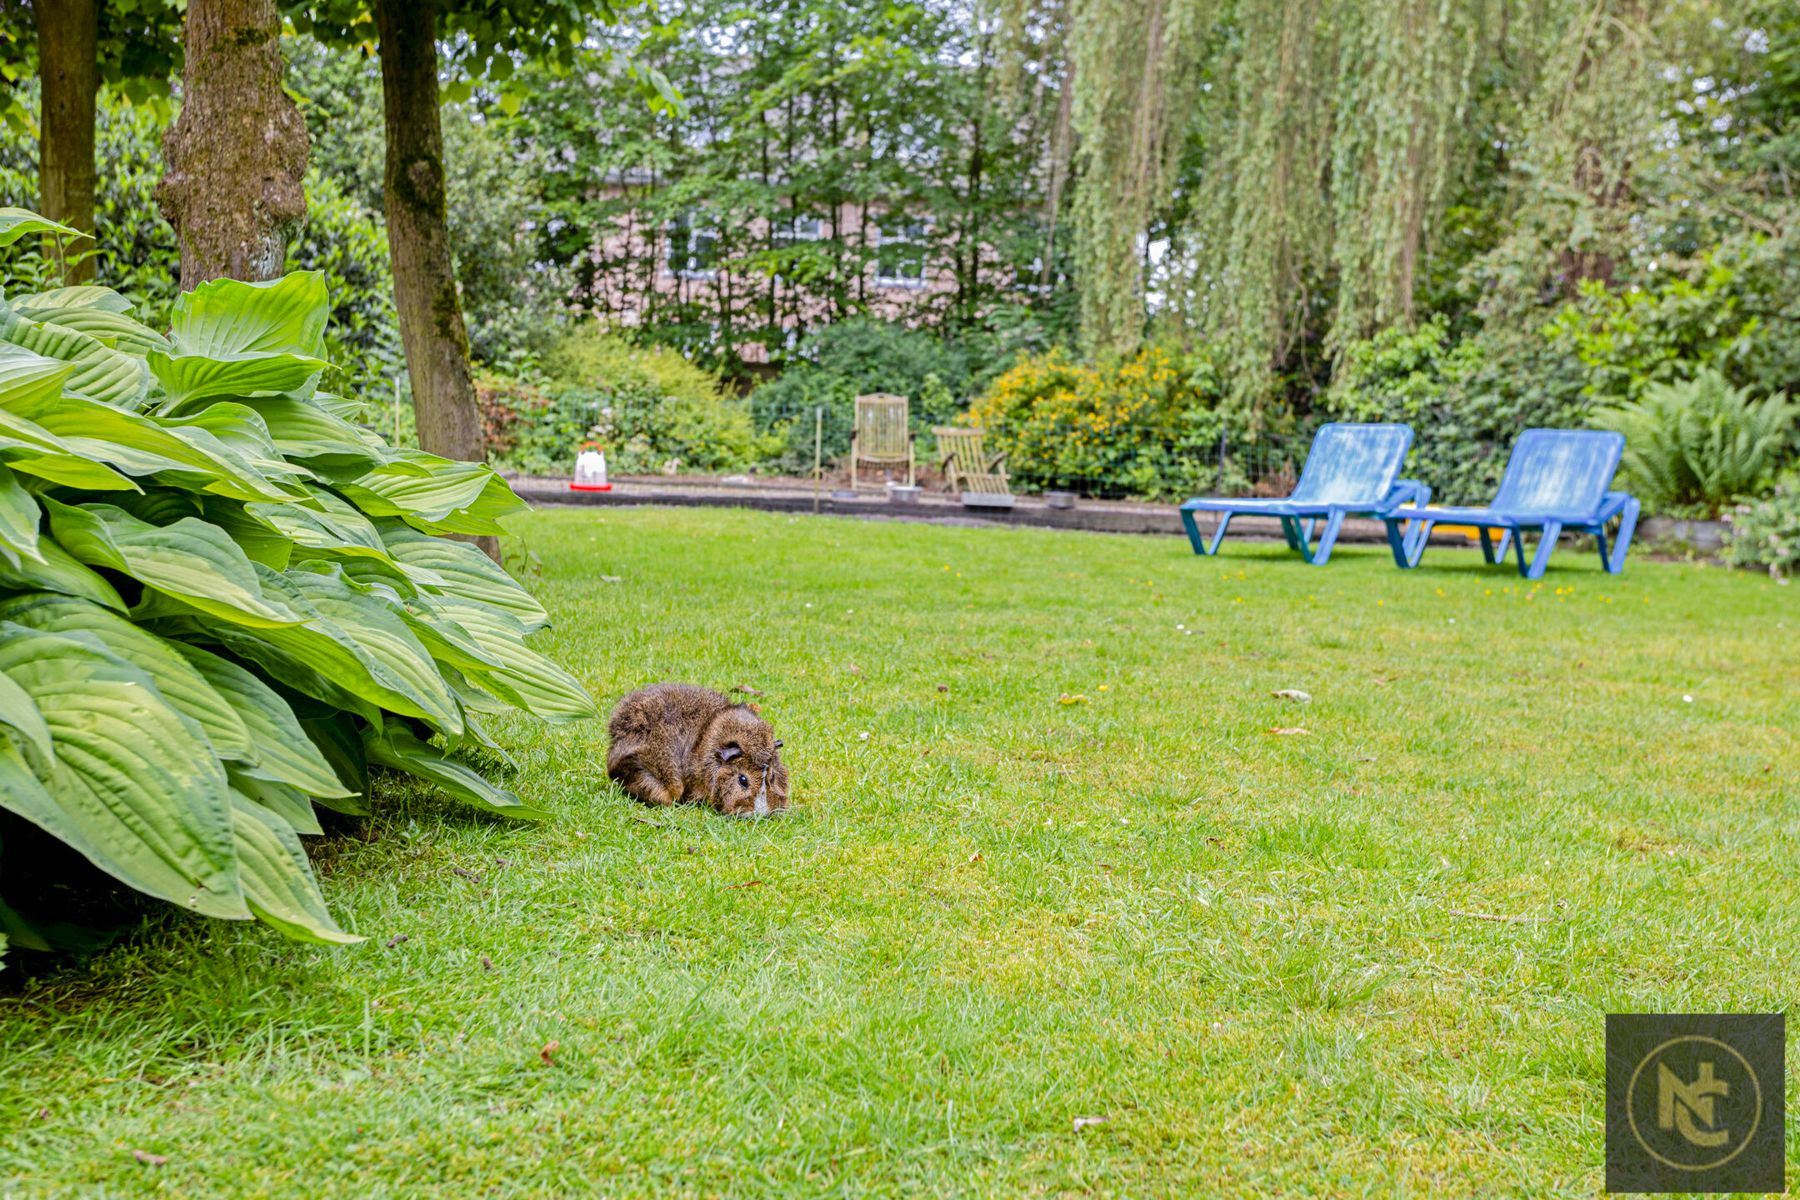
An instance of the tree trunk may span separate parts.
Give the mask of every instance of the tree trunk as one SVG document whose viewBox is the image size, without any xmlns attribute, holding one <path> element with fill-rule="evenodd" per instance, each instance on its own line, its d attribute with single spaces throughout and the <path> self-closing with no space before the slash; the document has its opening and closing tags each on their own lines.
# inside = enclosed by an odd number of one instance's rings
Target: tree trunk
<svg viewBox="0 0 1800 1200">
<path fill-rule="evenodd" d="M 42 95 L 40 179 L 40 215 L 91 234 L 95 232 L 95 129 L 98 76 L 97 45 L 98 13 L 96 0 L 40 0 L 34 6 Z M 68 245 L 60 238 L 46 238 L 46 255 L 58 260 L 64 284 L 83 283 L 94 277 L 91 243 Z"/>
<path fill-rule="evenodd" d="M 163 138 L 166 174 L 158 187 L 159 207 L 180 235 L 183 291 L 220 276 L 255 281 L 277 277 L 284 269 L 288 239 L 305 216 L 303 178 L 309 151 L 308 135 L 298 108 L 282 88 L 283 65 L 278 42 L 281 27 L 274 0 L 190 0 L 187 10 L 182 104 L 179 119 Z"/>
<path fill-rule="evenodd" d="M 470 369 L 468 339 L 456 283 L 449 237 L 436 47 L 437 12 L 434 0 L 374 0 L 383 84 L 386 144 L 384 199 L 397 311 L 411 384 L 420 445 L 426 452 L 478 463 L 487 455 Z M 484 537 L 477 541 L 498 562 L 497 539 Z"/>
</svg>

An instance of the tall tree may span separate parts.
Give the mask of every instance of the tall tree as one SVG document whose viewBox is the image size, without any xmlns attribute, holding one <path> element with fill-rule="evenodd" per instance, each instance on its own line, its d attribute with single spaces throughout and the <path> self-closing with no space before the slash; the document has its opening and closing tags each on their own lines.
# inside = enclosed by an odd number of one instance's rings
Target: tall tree
<svg viewBox="0 0 1800 1200">
<path fill-rule="evenodd" d="M 191 0 L 186 25 L 186 59 L 181 114 L 163 139 L 167 172 L 158 189 L 159 204 L 181 239 L 183 291 L 218 276 L 260 281 L 282 273 L 288 241 L 305 216 L 303 181 L 308 151 L 307 130 L 296 106 L 282 87 L 281 22 L 273 0 Z"/>
<path fill-rule="evenodd" d="M 40 209 L 43 215 L 90 233 L 94 230 L 95 177 L 95 110 L 99 79 L 97 52 L 98 19 L 97 0 L 39 0 L 34 9 L 43 97 Z M 64 281 L 73 284 L 93 278 L 91 260 L 83 253 L 61 263 Z M 45 242 L 61 258 L 67 241 L 56 239 Z"/>
<path fill-rule="evenodd" d="M 167 96 L 169 80 L 180 61 L 179 21 L 187 0 L 0 0 L 0 42 L 27 67 L 35 59 L 42 110 L 36 129 L 40 144 L 38 212 L 86 232 L 95 232 L 95 130 L 98 90 L 103 81 L 136 100 Z M 63 257 L 77 247 L 61 239 L 46 239 L 45 252 L 58 260 L 65 282 L 76 283 L 92 277 L 92 260 L 85 252 Z M 14 127 L 31 127 L 19 100 L 0 94 L 0 114 Z"/>
<path fill-rule="evenodd" d="M 590 20 L 611 18 L 612 0 L 284 0 L 297 25 L 329 46 L 366 47 L 372 27 L 382 69 L 386 135 L 384 200 L 401 330 L 406 352 L 421 446 L 430 452 L 464 460 L 480 460 L 486 455 L 469 363 L 468 338 L 452 262 L 447 210 L 441 115 L 439 38 L 453 39 L 458 49 L 451 65 L 458 76 L 499 83 L 511 78 L 517 58 L 531 58 L 567 66 Z M 460 79 L 454 86 L 466 94 L 468 84 Z M 506 103 L 517 107 L 516 93 Z"/>
</svg>

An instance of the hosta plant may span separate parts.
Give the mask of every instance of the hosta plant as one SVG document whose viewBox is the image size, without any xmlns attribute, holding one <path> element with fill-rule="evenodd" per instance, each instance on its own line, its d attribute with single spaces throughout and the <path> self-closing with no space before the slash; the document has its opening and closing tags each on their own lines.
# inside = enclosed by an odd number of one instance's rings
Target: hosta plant
<svg viewBox="0 0 1800 1200">
<path fill-rule="evenodd" d="M 497 518 L 522 506 L 491 468 L 393 447 L 358 422 L 359 404 L 324 391 L 327 297 L 320 275 L 300 272 L 264 285 L 217 279 L 179 298 L 166 336 L 134 319 L 128 299 L 98 285 L 6 296 L 0 303 L 0 804 L 135 889 L 208 917 L 262 920 L 296 939 L 353 941 L 326 909 L 300 838 L 321 832 L 314 808 L 367 812 L 371 765 L 409 773 L 486 812 L 522 819 L 541 815 L 455 757 L 457 748 L 493 744 L 482 723 L 492 713 L 517 708 L 553 722 L 593 716 L 593 702 L 577 681 L 525 643 L 547 620 L 541 606 L 475 546 L 445 535 L 498 534 Z M 31 214 L 0 208 L 0 244 L 55 227 Z M 6 879 L 0 876 L 0 927 L 17 946 L 35 937 L 4 904 Z"/>
</svg>

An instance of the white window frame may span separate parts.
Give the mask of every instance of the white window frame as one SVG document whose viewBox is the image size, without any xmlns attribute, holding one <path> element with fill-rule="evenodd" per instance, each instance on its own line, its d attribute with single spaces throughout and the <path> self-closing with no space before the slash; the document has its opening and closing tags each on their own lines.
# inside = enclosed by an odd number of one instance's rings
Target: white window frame
<svg viewBox="0 0 1800 1200">
<path fill-rule="evenodd" d="M 918 219 L 880 223 L 876 243 L 875 284 L 880 287 L 895 287 L 921 290 L 928 285 L 930 272 L 928 258 L 930 222 L 926 220 Z M 881 265 L 881 249 L 890 245 L 916 246 L 919 252 L 917 276 L 884 274 Z"/>
<path fill-rule="evenodd" d="M 665 272 L 677 278 L 699 280 L 716 280 L 718 273 L 717 267 L 701 267 L 694 265 L 698 260 L 694 252 L 695 244 L 702 239 L 709 242 L 716 260 L 719 231 L 716 226 L 699 222 L 694 213 L 690 212 L 667 223 L 664 230 L 666 241 L 664 256 Z M 684 242 L 688 250 L 684 265 L 678 266 L 675 261 L 677 234 L 685 234 Z"/>
</svg>

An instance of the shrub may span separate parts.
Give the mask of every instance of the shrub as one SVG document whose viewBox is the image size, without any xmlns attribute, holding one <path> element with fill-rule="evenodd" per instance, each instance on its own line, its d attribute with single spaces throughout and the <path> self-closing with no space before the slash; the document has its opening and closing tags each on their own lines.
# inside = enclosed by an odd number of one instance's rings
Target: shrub
<svg viewBox="0 0 1800 1200">
<path fill-rule="evenodd" d="M 358 404 L 322 391 L 328 300 L 323 276 L 309 271 L 263 285 L 216 279 L 177 299 L 168 337 L 133 318 L 131 302 L 104 286 L 11 295 L 0 311 L 0 805 L 134 889 L 209 917 L 262 920 L 293 938 L 351 942 L 326 909 L 299 837 L 320 832 L 314 806 L 366 813 L 374 765 L 412 774 L 482 811 L 515 818 L 541 815 L 449 754 L 460 747 L 492 745 L 486 716 L 516 707 L 556 722 L 595 713 L 579 683 L 524 643 L 547 619 L 540 605 L 474 546 L 439 535 L 500 533 L 496 518 L 521 506 L 491 468 L 394 448 L 355 422 Z M 49 223 L 17 210 L 0 210 L 0 247 Z M 21 925 L 0 905 L 12 944 L 45 944 Z M 60 921 L 67 913 L 25 911 L 26 920 Z M 44 902 L 44 889 L 6 900 Z"/>
<path fill-rule="evenodd" d="M 596 441 L 607 449 L 610 469 L 623 474 L 683 470 L 703 472 L 746 470 L 764 463 L 780 448 L 776 440 L 755 434 L 747 401 L 729 394 L 718 379 L 668 347 L 641 347 L 591 328 L 568 335 L 546 356 L 547 380 L 539 389 L 489 380 L 491 401 L 508 407 L 514 416 L 505 435 L 514 441 L 509 451 L 490 446 L 503 465 L 528 473 L 563 473 L 570 470 L 581 442 Z"/>
<path fill-rule="evenodd" d="M 1440 503 L 1482 503 L 1492 498 L 1519 430 L 1534 426 L 1577 428 L 1588 425 L 1593 402 L 1583 390 L 1587 376 L 1578 358 L 1547 343 L 1540 335 L 1491 328 L 1474 337 L 1451 341 L 1442 318 L 1431 319 L 1413 329 L 1391 328 L 1347 347 L 1343 364 L 1321 404 L 1322 415 L 1335 420 L 1409 423 L 1416 432 L 1404 474 L 1427 483 Z"/>
<path fill-rule="evenodd" d="M 1764 488 L 1793 444 L 1797 408 L 1781 393 L 1754 402 L 1747 388 L 1732 388 L 1718 371 L 1703 367 L 1691 381 L 1649 385 L 1641 400 L 1599 413 L 1599 422 L 1625 434 L 1627 444 L 1623 464 L 1627 482 L 1650 510 L 1677 515 L 1711 517 Z"/>
<path fill-rule="evenodd" d="M 155 201 L 155 186 L 162 177 L 161 124 L 155 112 L 103 93 L 96 120 L 97 243 L 89 243 L 98 276 L 132 299 L 145 325 L 167 329 L 170 309 L 179 292 L 179 241 Z M 384 222 L 316 170 L 306 180 L 307 222 L 289 248 L 288 269 L 322 271 L 333 304 L 326 344 L 335 363 L 361 387 L 396 377 L 403 369 Z M 37 194 L 37 164 L 31 140 L 0 137 L 0 198 Z M 7 264 L 15 287 L 28 291 L 52 287 L 58 281 L 32 270 L 31 244 L 19 243 Z"/>
<path fill-rule="evenodd" d="M 794 362 L 780 376 L 754 389 L 749 398 L 756 429 L 782 439 L 779 467 L 792 472 L 810 472 L 814 459 L 814 407 L 823 407 L 822 454 L 830 462 L 847 455 L 854 421 L 854 398 L 860 394 L 885 392 L 908 396 L 913 430 L 927 435 L 930 426 L 952 421 L 973 389 L 975 372 L 965 349 L 925 332 L 869 318 L 858 318 L 820 328 L 802 344 Z"/>
<path fill-rule="evenodd" d="M 989 429 L 990 450 L 1005 451 L 1013 478 L 1028 487 L 1069 489 L 1099 494 L 1176 497 L 1215 486 L 1220 435 L 1241 438 L 1246 425 L 1237 410 L 1225 406 L 1220 378 L 1206 355 L 1180 356 L 1153 346 L 1128 357 L 1091 366 L 1075 363 L 1061 348 L 1023 360 L 999 376 L 969 409 L 968 419 Z"/>
<path fill-rule="evenodd" d="M 1770 495 L 1750 503 L 1739 505 L 1729 517 L 1730 527 L 1727 543 L 1727 558 L 1734 566 L 1765 567 L 1774 578 L 1784 579 L 1800 571 L 1800 472 L 1779 482 Z"/>
</svg>

